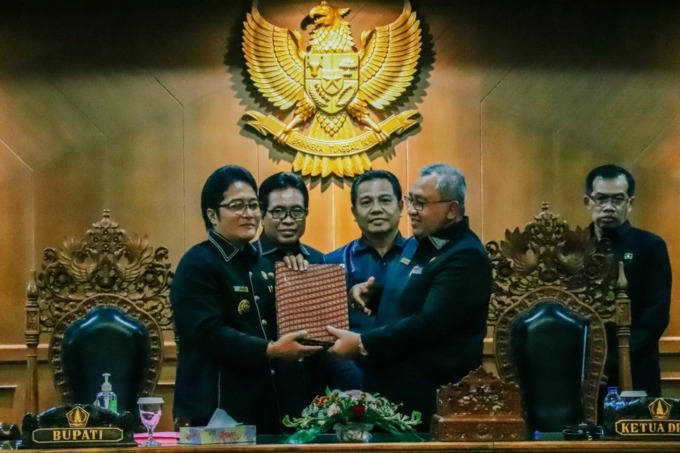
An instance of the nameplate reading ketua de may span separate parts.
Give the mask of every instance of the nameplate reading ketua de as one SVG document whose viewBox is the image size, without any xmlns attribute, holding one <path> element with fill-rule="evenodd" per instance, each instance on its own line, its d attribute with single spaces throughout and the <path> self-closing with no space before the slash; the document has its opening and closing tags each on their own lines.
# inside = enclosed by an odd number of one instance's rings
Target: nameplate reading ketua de
<svg viewBox="0 0 680 453">
<path fill-rule="evenodd" d="M 604 431 L 609 436 L 633 439 L 638 438 L 677 440 L 680 435 L 680 399 L 668 398 L 643 397 L 624 402 L 621 407 L 613 411 L 605 411 Z"/>
</svg>

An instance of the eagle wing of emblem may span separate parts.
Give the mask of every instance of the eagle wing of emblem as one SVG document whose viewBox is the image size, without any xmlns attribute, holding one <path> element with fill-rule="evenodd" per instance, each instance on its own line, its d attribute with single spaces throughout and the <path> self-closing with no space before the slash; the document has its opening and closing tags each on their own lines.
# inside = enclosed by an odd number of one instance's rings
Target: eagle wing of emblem
<svg viewBox="0 0 680 453">
<path fill-rule="evenodd" d="M 255 1 L 244 25 L 243 51 L 245 55 L 249 73 L 258 91 L 277 107 L 286 110 L 296 105 L 295 118 L 287 125 L 285 133 L 298 124 L 307 120 L 316 110 L 314 103 L 307 98 L 304 89 L 304 76 L 305 54 L 302 48 L 300 33 L 275 26 L 263 18 L 257 10 L 257 1 Z"/>
<path fill-rule="evenodd" d="M 411 11 L 410 3 L 406 0 L 403 12 L 393 23 L 363 32 L 361 38 L 363 49 L 360 53 L 360 81 L 359 90 L 361 97 L 376 109 L 381 110 L 405 92 L 413 78 L 420 54 L 421 46 L 421 34 L 420 25 L 415 13 Z"/>
<path fill-rule="evenodd" d="M 362 48 L 360 55 L 359 92 L 347 108 L 348 113 L 358 121 L 369 126 L 374 131 L 380 142 L 386 141 L 388 136 L 383 129 L 370 118 L 367 103 L 378 110 L 382 110 L 402 94 L 409 87 L 414 75 L 420 54 L 421 46 L 421 30 L 416 15 L 411 9 L 410 3 L 406 0 L 401 14 L 393 23 L 370 30 L 362 32 L 361 38 Z"/>
</svg>

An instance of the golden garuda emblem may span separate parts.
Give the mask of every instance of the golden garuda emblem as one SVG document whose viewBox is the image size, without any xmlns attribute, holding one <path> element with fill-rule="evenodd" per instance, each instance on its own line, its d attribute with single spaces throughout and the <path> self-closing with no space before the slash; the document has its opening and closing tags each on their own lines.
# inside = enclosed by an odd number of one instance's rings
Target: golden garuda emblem
<svg viewBox="0 0 680 453">
<path fill-rule="evenodd" d="M 244 24 L 243 49 L 252 81 L 262 95 L 276 107 L 285 111 L 294 107 L 293 117 L 287 124 L 275 117 L 247 110 L 248 124 L 264 135 L 272 134 L 276 141 L 297 150 L 292 169 L 300 174 L 325 177 L 333 173 L 341 177 L 358 175 L 372 167 L 366 151 L 387 141 L 391 135 L 400 133 L 416 123 L 417 110 L 410 110 L 376 121 L 369 114 L 370 108 L 380 112 L 405 92 L 414 77 L 421 49 L 421 33 L 419 21 L 406 0 L 402 14 L 392 23 L 361 33 L 361 50 L 355 48 L 349 23 L 344 19 L 350 9 L 332 7 L 325 1 L 310 10 L 309 16 L 314 22 L 308 48 L 304 50 L 300 33 L 275 26 L 264 19 L 258 11 L 256 0 Z M 311 120 L 306 134 L 301 130 Z"/>
</svg>

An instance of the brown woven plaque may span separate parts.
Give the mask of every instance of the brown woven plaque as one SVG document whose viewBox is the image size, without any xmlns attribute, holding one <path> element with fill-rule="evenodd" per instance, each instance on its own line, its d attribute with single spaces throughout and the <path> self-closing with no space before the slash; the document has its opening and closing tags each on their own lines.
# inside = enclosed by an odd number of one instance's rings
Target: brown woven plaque
<svg viewBox="0 0 680 453">
<path fill-rule="evenodd" d="M 301 330 L 306 330 L 309 334 L 301 343 L 331 346 L 336 339 L 326 331 L 326 326 L 330 325 L 342 329 L 349 329 L 345 271 L 342 266 L 333 264 L 324 264 L 310 265 L 308 271 L 298 271 L 287 268 L 283 262 L 276 262 L 276 304 L 279 335 Z"/>
</svg>

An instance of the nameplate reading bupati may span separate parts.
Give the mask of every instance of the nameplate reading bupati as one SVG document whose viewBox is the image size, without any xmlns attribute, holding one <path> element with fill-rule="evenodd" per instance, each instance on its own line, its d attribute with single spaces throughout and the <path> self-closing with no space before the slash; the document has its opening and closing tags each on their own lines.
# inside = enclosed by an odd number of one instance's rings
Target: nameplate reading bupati
<svg viewBox="0 0 680 453">
<path fill-rule="evenodd" d="M 34 431 L 32 437 L 34 442 L 39 444 L 44 443 L 83 442 L 119 442 L 123 440 L 123 431 L 118 428 L 42 428 Z"/>
<path fill-rule="evenodd" d="M 132 447 L 137 445 L 134 439 L 135 418 L 128 412 L 120 414 L 88 404 L 89 405 L 67 405 L 55 407 L 36 416 L 29 414 L 24 416 L 21 449 L 37 448 L 67 448 L 90 447 Z"/>
</svg>

